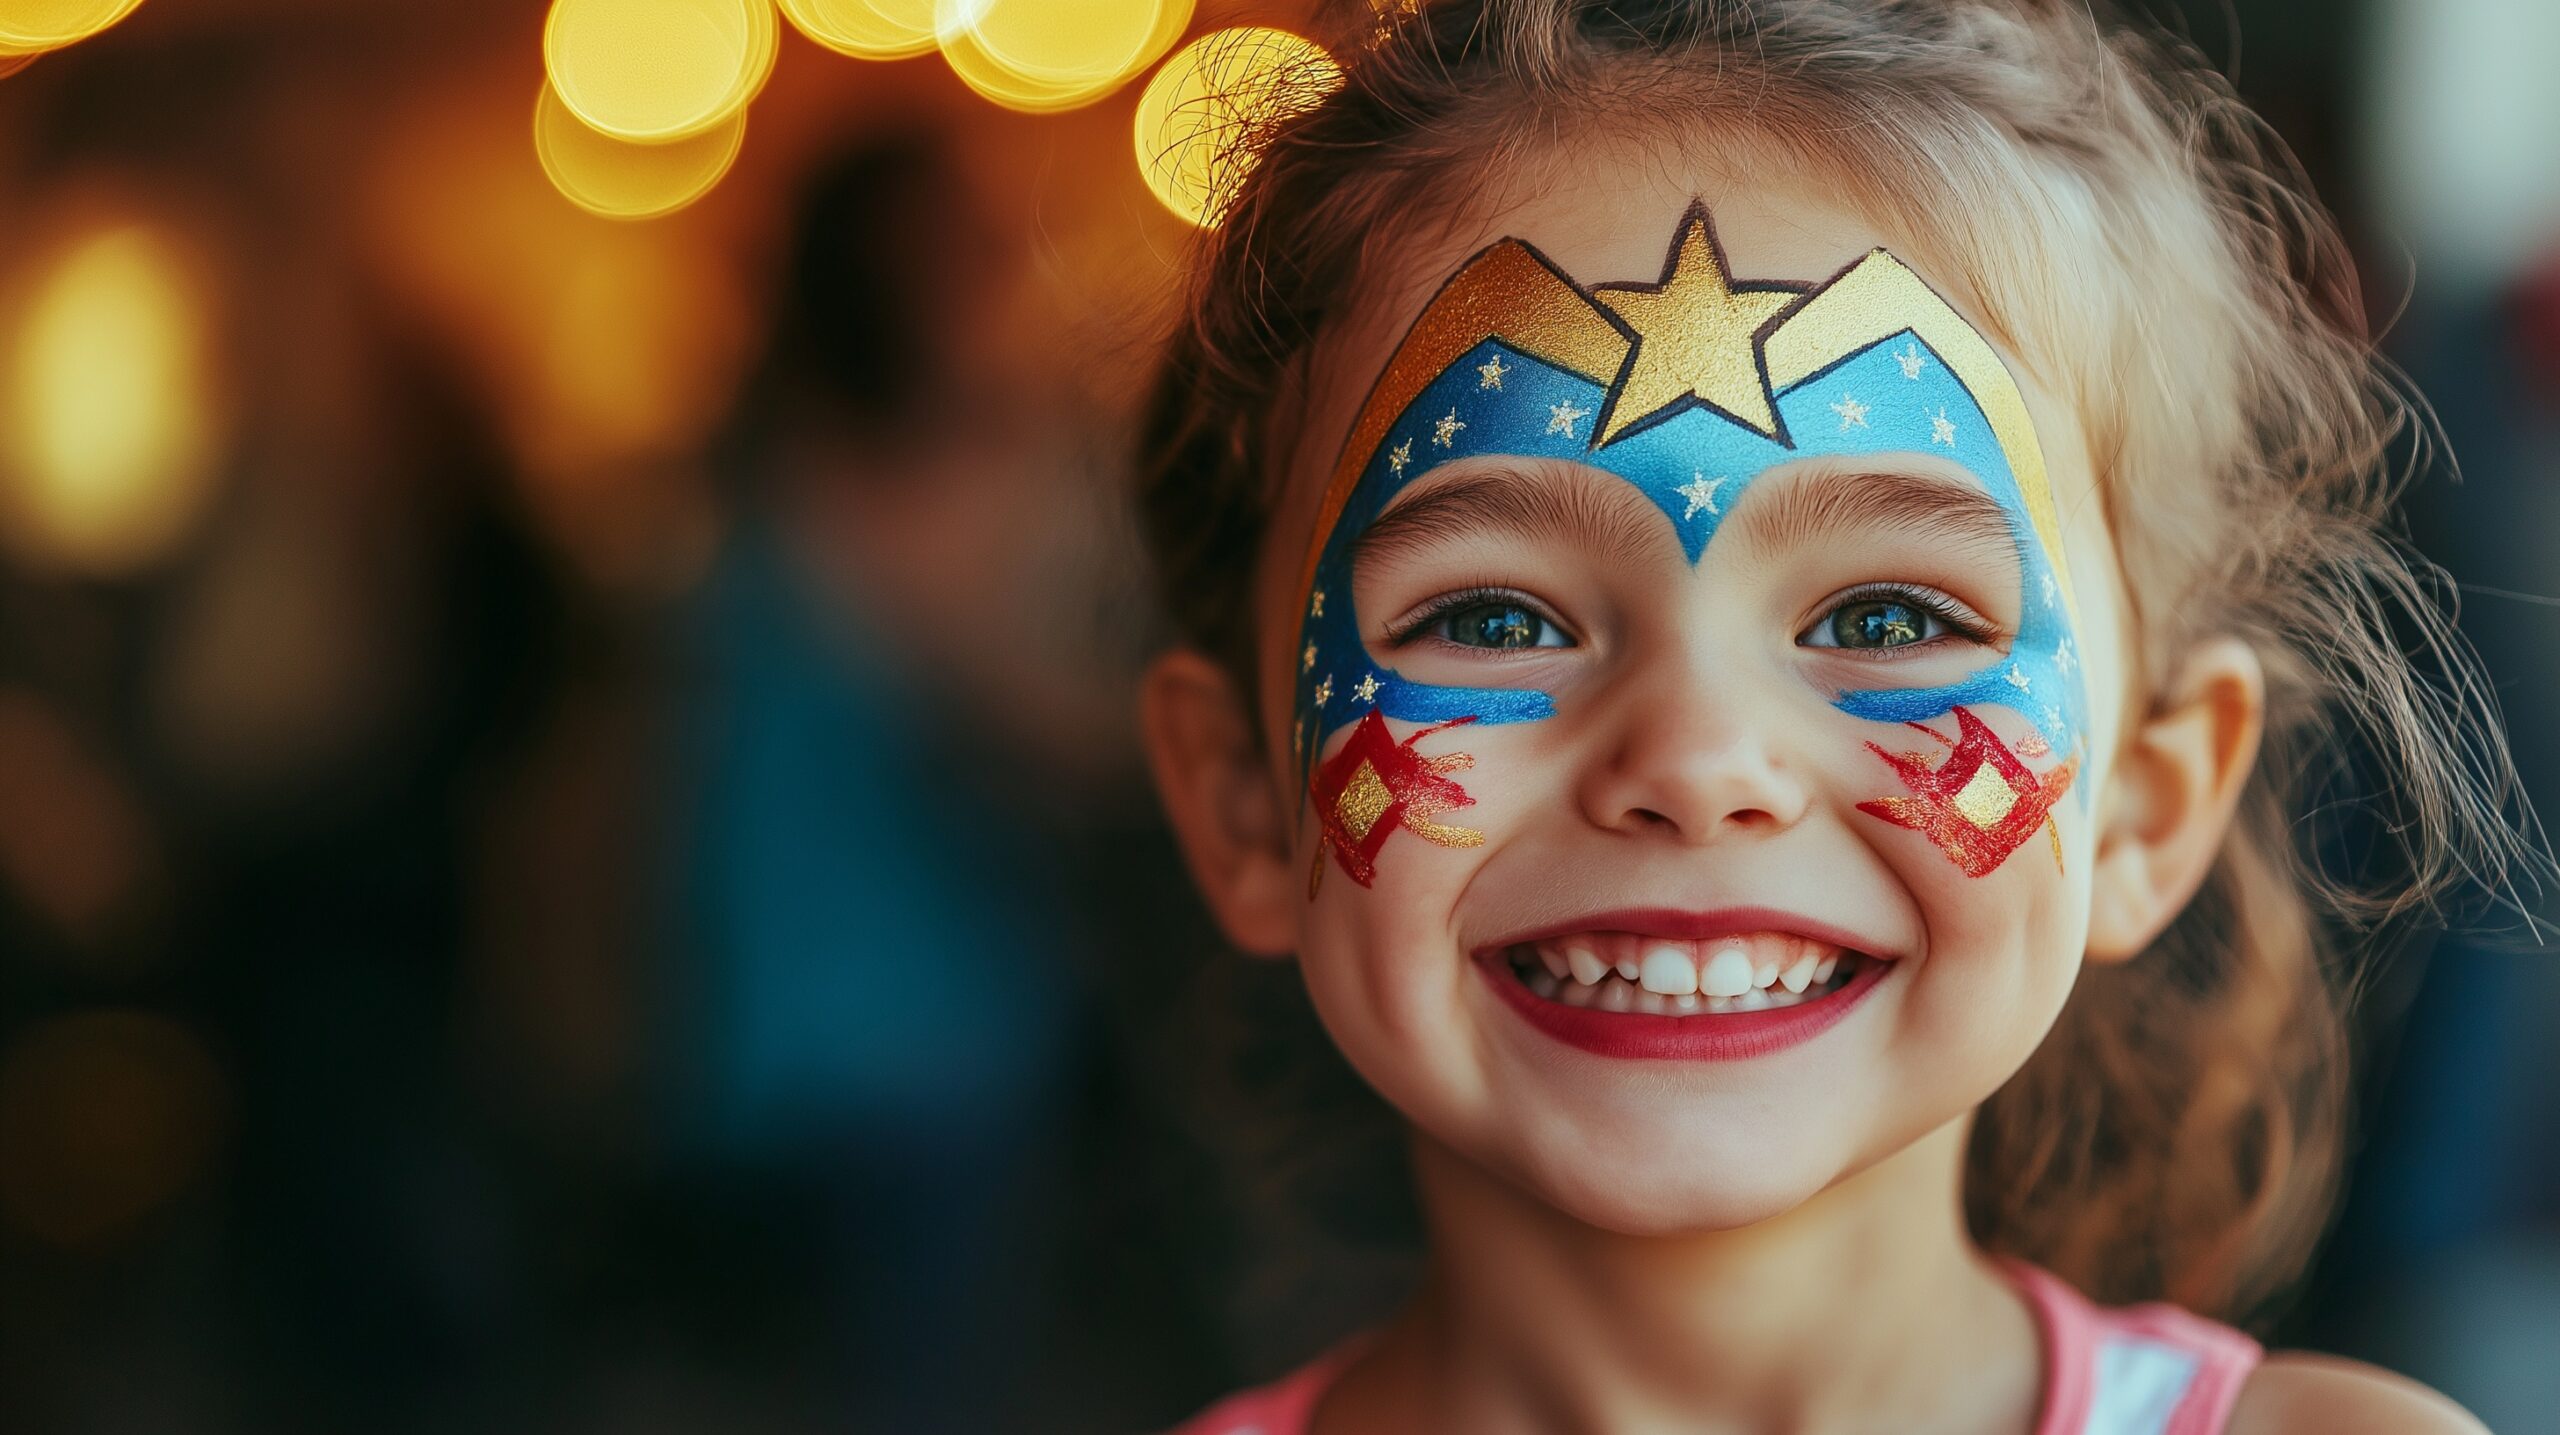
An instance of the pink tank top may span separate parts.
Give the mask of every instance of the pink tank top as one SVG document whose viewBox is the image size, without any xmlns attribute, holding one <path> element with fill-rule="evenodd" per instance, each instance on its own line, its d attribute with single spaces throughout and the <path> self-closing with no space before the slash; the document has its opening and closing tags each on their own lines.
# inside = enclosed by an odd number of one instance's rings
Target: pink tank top
<svg viewBox="0 0 2560 1435">
<path fill-rule="evenodd" d="M 2005 1266 L 2034 1311 L 2042 1339 L 2045 1378 L 2033 1435 L 2220 1435 L 2245 1379 L 2264 1353 L 2245 1333 L 2161 1302 L 2111 1309 L 2096 1306 L 2058 1278 L 2033 1266 L 2012 1262 Z M 1334 1376 L 1377 1332 L 1359 1330 L 1278 1381 L 1229 1395 L 1167 1435 L 1303 1435 L 1309 1413 Z"/>
</svg>

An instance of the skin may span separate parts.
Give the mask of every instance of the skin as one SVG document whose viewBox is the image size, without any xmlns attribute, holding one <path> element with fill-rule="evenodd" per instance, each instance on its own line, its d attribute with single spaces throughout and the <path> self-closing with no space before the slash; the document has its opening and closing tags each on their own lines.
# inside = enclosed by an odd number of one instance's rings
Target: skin
<svg viewBox="0 0 2560 1435">
<path fill-rule="evenodd" d="M 1682 159 L 1578 157 L 1574 177 L 1409 246 L 1310 366 L 1302 441 L 1259 567 L 1260 712 L 1203 656 L 1175 651 L 1152 668 L 1141 701 L 1153 767 L 1194 873 L 1227 934 L 1248 952 L 1297 956 L 1315 1007 L 1348 1060 L 1403 1114 L 1432 1251 L 1423 1287 L 1318 1401 L 1311 1431 L 2026 1431 L 2039 1398 L 2038 1338 L 2025 1306 L 1964 1235 L 1958 1193 L 1971 1113 L 2035 1051 L 2087 961 L 2132 960 L 2192 895 L 2214 856 L 2256 751 L 2264 689 L 2255 655 L 2237 640 L 2201 643 L 2153 689 L 2136 687 L 2121 576 L 2077 418 L 2012 354 L 2050 470 L 2077 592 L 2091 715 L 2080 774 L 2091 800 L 2057 806 L 2061 869 L 2040 837 L 1981 879 L 1965 877 L 1925 837 L 1857 812 L 1855 804 L 1902 790 L 1864 742 L 1907 748 L 1915 735 L 1832 707 L 1841 687 L 1944 681 L 1986 660 L 1965 638 L 1890 658 L 1803 643 L 1853 583 L 1921 582 L 2013 626 L 2020 606 L 2015 566 L 1951 563 L 1908 535 L 1857 522 L 1779 542 L 1760 520 L 1784 485 L 1820 481 L 1819 461 L 1772 470 L 1749 489 L 1694 569 L 1661 514 L 1616 477 L 1563 462 L 1520 475 L 1522 482 L 1581 486 L 1651 542 L 1607 544 L 1599 534 L 1472 532 L 1358 571 L 1359 605 L 1371 650 L 1424 682 L 1538 687 L 1556 696 L 1553 718 L 1435 734 L 1422 751 L 1473 753 L 1460 820 L 1486 837 L 1465 850 L 1391 837 L 1371 889 L 1331 875 L 1311 902 L 1304 887 L 1317 833 L 1287 758 L 1297 576 L 1327 469 L 1374 374 L 1444 275 L 1495 237 L 1526 238 L 1583 282 L 1654 278 L 1673 225 L 1694 196 L 1708 203 L 1737 279 L 1817 281 L 1882 244 L 1967 308 L 1918 243 L 1837 206 L 1823 176 L 1758 162 L 1745 183 Z M 1846 928 L 1898 965 L 1857 1010 L 1809 1043 L 1740 1062 L 1636 1062 L 1590 1056 L 1545 1038 L 1504 1007 L 1469 954 L 1506 934 L 1612 908 L 1746 905 L 1787 909 Z M 2365 1366 L 2278 1355 L 2245 1388 L 2233 1430 L 2477 1430 L 2440 1395 Z M 1504 653 L 1389 638 L 1399 621 L 1434 596 L 1491 580 L 1535 596 L 1573 645 Z M 1977 712 L 2013 741 L 2024 720 L 1996 706 Z"/>
</svg>

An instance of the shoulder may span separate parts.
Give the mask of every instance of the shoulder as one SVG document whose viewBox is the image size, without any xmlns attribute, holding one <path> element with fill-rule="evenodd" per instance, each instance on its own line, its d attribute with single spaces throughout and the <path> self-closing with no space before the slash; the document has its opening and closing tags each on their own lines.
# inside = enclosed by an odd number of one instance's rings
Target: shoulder
<svg viewBox="0 0 2560 1435">
<path fill-rule="evenodd" d="M 2248 1376 L 2225 1428 L 2229 1435 L 2434 1435 L 2489 1435 L 2484 1425 L 2451 1399 L 2416 1381 L 2363 1362 L 2303 1352 L 2269 1354 Z"/>
</svg>

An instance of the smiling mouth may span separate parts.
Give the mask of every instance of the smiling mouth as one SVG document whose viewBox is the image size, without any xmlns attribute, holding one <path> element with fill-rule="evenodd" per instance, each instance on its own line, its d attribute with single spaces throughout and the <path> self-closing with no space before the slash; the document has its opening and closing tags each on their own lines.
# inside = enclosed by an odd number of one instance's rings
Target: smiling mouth
<svg viewBox="0 0 2560 1435">
<path fill-rule="evenodd" d="M 1562 1005 L 1605 1012 L 1703 1018 L 1782 1009 L 1818 1002 L 1849 986 L 1864 968 L 1881 959 L 1815 939 L 1782 932 L 1731 933 L 1702 940 L 1682 940 L 1615 932 L 1581 933 L 1510 945 L 1498 954 L 1514 979 L 1539 998 Z"/>
</svg>

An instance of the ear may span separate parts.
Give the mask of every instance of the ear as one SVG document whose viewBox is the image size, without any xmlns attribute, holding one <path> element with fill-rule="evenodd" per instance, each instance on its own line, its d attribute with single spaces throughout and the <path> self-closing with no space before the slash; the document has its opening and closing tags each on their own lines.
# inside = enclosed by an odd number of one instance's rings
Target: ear
<svg viewBox="0 0 2560 1435">
<path fill-rule="evenodd" d="M 2213 865 L 2256 758 L 2265 712 L 2265 678 L 2255 651 L 2237 637 L 2210 639 L 2192 650 L 2150 717 L 2128 732 L 2111 776 L 2093 869 L 2088 958 L 2102 963 L 2130 959 L 2150 944 L 2192 897 Z"/>
<path fill-rule="evenodd" d="M 1272 957 L 1290 954 L 1298 941 L 1298 882 L 1292 880 L 1293 807 L 1286 806 L 1254 735 L 1253 719 L 1237 686 L 1223 669 L 1196 650 L 1176 649 L 1157 657 L 1142 677 L 1140 700 L 1141 731 L 1156 785 L 1196 883 L 1228 939 L 1248 952 Z"/>
</svg>

